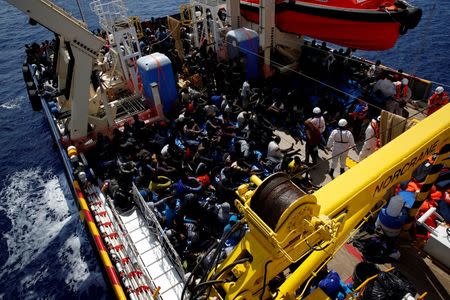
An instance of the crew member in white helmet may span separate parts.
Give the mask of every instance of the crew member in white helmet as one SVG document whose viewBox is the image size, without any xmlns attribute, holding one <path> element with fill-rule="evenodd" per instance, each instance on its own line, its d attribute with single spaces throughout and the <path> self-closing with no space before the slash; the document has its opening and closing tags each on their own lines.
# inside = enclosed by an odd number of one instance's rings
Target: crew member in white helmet
<svg viewBox="0 0 450 300">
<path fill-rule="evenodd" d="M 338 123 L 338 128 L 332 131 L 329 137 L 327 145 L 328 149 L 332 150 L 332 157 L 329 175 L 334 179 L 334 171 L 337 166 L 339 158 L 340 160 L 340 174 L 345 173 L 346 160 L 348 153 L 349 149 L 355 145 L 354 141 L 354 137 L 350 131 L 346 129 L 348 122 L 344 119 L 340 119 Z"/>
<path fill-rule="evenodd" d="M 407 113 L 404 108 L 408 102 L 410 102 L 412 95 L 411 90 L 408 85 L 409 81 L 407 78 L 404 78 L 400 81 L 393 82 L 395 87 L 396 92 L 393 98 L 386 102 L 386 109 L 391 112 L 395 114 L 407 117 Z"/>
<path fill-rule="evenodd" d="M 313 117 L 309 119 L 315 127 L 319 130 L 321 135 L 322 135 L 325 130 L 326 126 L 326 124 L 320 108 L 319 107 L 315 107 L 313 110 L 314 117 L 313 115 Z"/>
<path fill-rule="evenodd" d="M 379 136 L 379 126 L 381 118 L 381 116 L 378 116 L 377 119 L 372 119 L 368 126 L 367 127 L 365 133 L 365 140 L 363 146 L 359 155 L 359 161 L 361 161 L 365 158 L 371 154 L 377 149 Z"/>
</svg>

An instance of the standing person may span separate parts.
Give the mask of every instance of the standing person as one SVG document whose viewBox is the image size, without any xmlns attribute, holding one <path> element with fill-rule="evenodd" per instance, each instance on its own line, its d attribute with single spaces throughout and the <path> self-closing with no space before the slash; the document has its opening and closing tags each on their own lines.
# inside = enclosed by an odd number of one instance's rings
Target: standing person
<svg viewBox="0 0 450 300">
<path fill-rule="evenodd" d="M 241 90 L 241 95 L 242 107 L 245 109 L 247 109 L 249 101 L 250 93 L 250 85 L 248 81 L 244 81 Z"/>
<path fill-rule="evenodd" d="M 449 103 L 449 97 L 447 92 L 445 92 L 443 87 L 442 86 L 438 86 L 435 91 L 433 95 L 428 99 L 428 106 L 427 113 L 428 117 L 430 115 L 442 107 Z"/>
<path fill-rule="evenodd" d="M 411 90 L 408 85 L 409 81 L 407 78 L 404 78 L 400 81 L 394 82 L 394 85 L 396 89 L 396 93 L 394 97 L 398 104 L 397 105 L 395 113 L 402 116 L 407 117 L 407 112 L 404 108 L 409 101 L 411 100 L 412 94 Z"/>
<path fill-rule="evenodd" d="M 316 127 L 311 119 L 309 119 L 305 121 L 306 144 L 305 142 L 305 163 L 309 165 L 309 158 L 310 156 L 314 165 L 317 163 L 318 155 L 318 148 L 320 144 L 321 140 L 321 135 L 319 129 Z"/>
<path fill-rule="evenodd" d="M 328 140 L 327 147 L 328 149 L 332 150 L 332 159 L 329 174 L 334 179 L 334 170 L 337 166 L 339 158 L 340 160 L 340 174 L 343 174 L 345 172 L 346 158 L 347 158 L 349 149 L 355 145 L 354 140 L 352 133 L 345 128 L 348 124 L 347 120 L 341 118 L 338 123 L 338 128 L 332 131 Z"/>
<path fill-rule="evenodd" d="M 376 120 L 374 119 L 373 118 L 367 127 L 365 133 L 365 140 L 363 146 L 359 155 L 359 161 L 361 161 L 365 158 L 370 155 L 378 148 L 379 134 L 379 124 L 382 116 L 378 116 Z"/>
<path fill-rule="evenodd" d="M 322 149 L 324 149 L 326 142 L 324 135 L 323 135 L 325 131 L 326 127 L 326 123 L 320 108 L 316 106 L 313 110 L 313 117 L 309 119 L 312 123 L 319 131 L 320 137 L 320 141 L 319 145 L 320 145 Z"/>
<path fill-rule="evenodd" d="M 313 110 L 314 117 L 313 115 L 313 117 L 309 119 L 312 123 L 319 131 L 322 136 L 326 128 L 326 124 L 323 116 L 322 115 L 321 110 L 319 107 L 315 107 Z"/>
<path fill-rule="evenodd" d="M 370 66 L 367 72 L 367 77 L 371 79 L 370 80 L 372 83 L 373 81 L 378 79 L 382 72 L 381 63 L 380 59 L 375 62 L 375 64 L 370 65 Z"/>
</svg>

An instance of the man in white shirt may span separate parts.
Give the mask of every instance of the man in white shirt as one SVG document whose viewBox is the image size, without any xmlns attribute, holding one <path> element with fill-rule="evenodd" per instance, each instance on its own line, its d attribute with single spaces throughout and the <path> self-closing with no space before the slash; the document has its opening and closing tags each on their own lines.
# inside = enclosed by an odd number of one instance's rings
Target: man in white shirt
<svg viewBox="0 0 450 300">
<path fill-rule="evenodd" d="M 250 116 L 250 113 L 246 111 L 243 111 L 239 113 L 237 117 L 237 123 L 239 128 L 243 128 L 246 124 Z"/>
<path fill-rule="evenodd" d="M 379 125 L 381 117 L 379 115 L 376 120 L 374 119 L 373 118 L 367 127 L 365 133 L 365 140 L 363 146 L 359 155 L 359 161 L 361 161 L 374 152 L 377 148 L 377 140 L 379 137 Z"/>
<path fill-rule="evenodd" d="M 244 81 L 244 82 L 241 89 L 241 94 L 242 106 L 245 110 L 247 107 L 249 102 L 250 92 L 250 85 L 248 81 Z"/>
<path fill-rule="evenodd" d="M 275 136 L 273 140 L 268 144 L 267 157 L 268 160 L 273 163 L 277 164 L 281 162 L 283 158 L 286 153 L 293 149 L 294 144 L 293 143 L 291 147 L 287 149 L 281 149 L 279 145 L 281 141 L 281 139 L 279 136 Z"/>
<path fill-rule="evenodd" d="M 324 118 L 321 113 L 321 109 L 319 107 L 315 107 L 313 110 L 313 112 L 314 116 L 312 118 L 308 119 L 320 132 L 322 135 L 326 128 L 326 124 Z"/>
<path fill-rule="evenodd" d="M 334 170 L 337 166 L 339 159 L 340 161 L 340 174 L 345 173 L 346 160 L 348 152 L 351 147 L 355 146 L 353 134 L 350 131 L 346 129 L 348 123 L 345 119 L 341 119 L 338 123 L 338 128 L 332 131 L 329 137 L 327 145 L 327 149 L 332 149 L 332 159 L 329 174 L 334 179 Z"/>
<path fill-rule="evenodd" d="M 396 89 L 392 81 L 389 79 L 385 77 L 384 78 L 377 81 L 373 88 L 373 92 L 375 93 L 378 91 L 380 91 L 383 96 L 387 98 L 388 97 L 393 97 L 396 93 Z"/>
</svg>

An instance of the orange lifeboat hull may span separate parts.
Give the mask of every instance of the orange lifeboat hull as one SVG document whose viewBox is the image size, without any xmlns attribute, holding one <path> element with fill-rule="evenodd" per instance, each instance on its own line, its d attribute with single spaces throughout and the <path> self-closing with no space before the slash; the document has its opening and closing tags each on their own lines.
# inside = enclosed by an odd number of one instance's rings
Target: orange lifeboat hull
<svg viewBox="0 0 450 300">
<path fill-rule="evenodd" d="M 307 36 L 329 42 L 346 47 L 364 50 L 387 50 L 394 46 L 400 35 L 413 28 L 419 23 L 422 13 L 420 9 L 405 4 L 398 6 L 393 4 L 389 6 L 379 6 L 379 0 L 370 0 L 366 1 L 356 0 L 331 0 L 323 2 L 311 0 L 303 1 L 276 1 L 276 17 L 275 22 L 278 29 L 284 32 Z M 250 22 L 259 24 L 259 0 L 240 0 L 241 15 Z"/>
</svg>

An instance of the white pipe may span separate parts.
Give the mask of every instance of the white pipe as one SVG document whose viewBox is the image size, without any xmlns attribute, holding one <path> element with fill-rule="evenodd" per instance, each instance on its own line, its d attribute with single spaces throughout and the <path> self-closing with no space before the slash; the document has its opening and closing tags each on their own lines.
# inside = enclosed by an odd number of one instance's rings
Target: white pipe
<svg viewBox="0 0 450 300">
<path fill-rule="evenodd" d="M 437 207 L 431 207 L 428 211 L 419 218 L 416 222 L 418 225 L 424 225 L 424 223 L 431 215 L 435 213 L 437 209 L 435 208 Z"/>
</svg>

